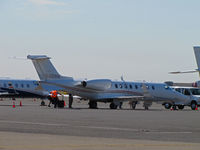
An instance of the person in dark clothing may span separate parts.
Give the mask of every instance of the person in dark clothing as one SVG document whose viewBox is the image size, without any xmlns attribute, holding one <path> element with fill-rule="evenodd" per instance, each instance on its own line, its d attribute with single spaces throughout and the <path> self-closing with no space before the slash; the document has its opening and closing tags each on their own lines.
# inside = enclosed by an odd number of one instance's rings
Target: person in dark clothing
<svg viewBox="0 0 200 150">
<path fill-rule="evenodd" d="M 57 95 L 55 98 L 54 96 L 54 108 L 56 108 L 58 104 L 59 99 L 58 99 Z"/>
<path fill-rule="evenodd" d="M 59 101 L 57 94 L 58 96 L 58 92 L 55 90 L 50 92 L 50 96 L 49 101 L 50 99 L 49 106 L 50 108 L 50 104 L 53 103 L 54 104 L 54 108 L 56 108 L 58 104 L 58 100 Z"/>
<path fill-rule="evenodd" d="M 69 108 L 72 108 L 73 98 L 72 94 L 69 94 Z"/>
</svg>

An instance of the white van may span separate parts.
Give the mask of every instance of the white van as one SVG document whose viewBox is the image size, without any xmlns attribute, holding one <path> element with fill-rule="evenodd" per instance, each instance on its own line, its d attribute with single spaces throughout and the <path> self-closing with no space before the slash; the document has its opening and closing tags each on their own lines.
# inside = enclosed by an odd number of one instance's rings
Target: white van
<svg viewBox="0 0 200 150">
<path fill-rule="evenodd" d="M 185 105 L 186 106 L 190 106 L 192 110 L 195 110 L 199 105 L 200 107 L 200 90 L 199 88 L 189 87 L 170 87 L 173 89 L 177 92 L 181 93 L 183 96 L 183 103 L 179 105 L 177 105 L 179 109 L 183 109 Z"/>
</svg>

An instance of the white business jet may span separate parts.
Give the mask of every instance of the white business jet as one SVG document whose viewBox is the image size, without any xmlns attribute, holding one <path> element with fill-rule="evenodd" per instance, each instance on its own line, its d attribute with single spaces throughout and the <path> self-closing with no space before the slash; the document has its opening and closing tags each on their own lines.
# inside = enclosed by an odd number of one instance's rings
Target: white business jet
<svg viewBox="0 0 200 150">
<path fill-rule="evenodd" d="M 63 76 L 59 74 L 52 64 L 49 57 L 42 55 L 28 55 L 27 58 L 32 60 L 35 68 L 41 81 L 40 80 L 41 85 L 49 85 L 63 88 L 66 91 L 72 95 L 76 95 L 88 100 L 89 100 L 89 108 L 97 108 L 97 102 L 110 102 L 110 109 L 117 109 L 121 102 L 128 101 L 144 101 L 144 105 L 145 109 L 148 109 L 152 102 L 162 102 L 167 104 L 171 104 L 174 106 L 182 106 L 186 99 L 184 99 L 184 95 L 178 92 L 171 88 L 165 83 L 157 83 L 137 82 L 115 81 L 108 79 L 83 80 L 75 80 L 71 77 Z M 135 105 L 133 102 L 133 109 Z"/>
</svg>

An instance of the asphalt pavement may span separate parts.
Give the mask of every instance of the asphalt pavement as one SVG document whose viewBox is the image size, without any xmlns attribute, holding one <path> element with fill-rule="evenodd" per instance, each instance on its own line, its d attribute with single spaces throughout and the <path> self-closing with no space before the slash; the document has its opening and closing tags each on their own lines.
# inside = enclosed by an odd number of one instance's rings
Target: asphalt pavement
<svg viewBox="0 0 200 150">
<path fill-rule="evenodd" d="M 182 110 L 173 111 L 164 109 L 160 104 L 155 104 L 148 110 L 144 110 L 141 104 L 137 106 L 136 110 L 131 110 L 127 103 L 123 105 L 123 109 L 111 110 L 109 108 L 109 104 L 99 104 L 99 109 L 88 109 L 87 102 L 74 101 L 73 110 L 66 107 L 62 109 L 44 106 L 39 106 L 41 100 L 26 99 L 22 99 L 22 107 L 19 106 L 19 100 L 15 101 L 16 107 L 12 107 L 14 101 L 8 100 L 0 101 L 0 133 L 1 137 L 0 142 L 0 149 L 30 149 L 32 146 L 32 149 L 84 149 L 121 149 L 123 146 L 123 149 L 169 149 L 198 149 L 200 141 L 200 118 L 199 120 L 200 110 L 192 111 L 189 107 L 181 111 Z M 15 139 L 21 139 L 17 145 Z M 49 147 L 48 143 L 55 145 Z M 33 140 L 31 145 L 29 140 Z M 52 142 L 48 141 L 52 138 Z M 70 140 L 72 145 L 70 147 Z M 34 148 L 34 141 L 36 146 Z"/>
</svg>

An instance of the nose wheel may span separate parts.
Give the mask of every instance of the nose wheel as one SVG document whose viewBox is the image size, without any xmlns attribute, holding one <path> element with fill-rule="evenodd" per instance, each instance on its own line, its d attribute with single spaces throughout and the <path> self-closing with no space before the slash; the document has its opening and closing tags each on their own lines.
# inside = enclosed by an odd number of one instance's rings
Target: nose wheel
<svg viewBox="0 0 200 150">
<path fill-rule="evenodd" d="M 118 105 L 114 104 L 116 103 L 111 103 L 110 105 L 110 109 L 117 109 Z"/>
</svg>

